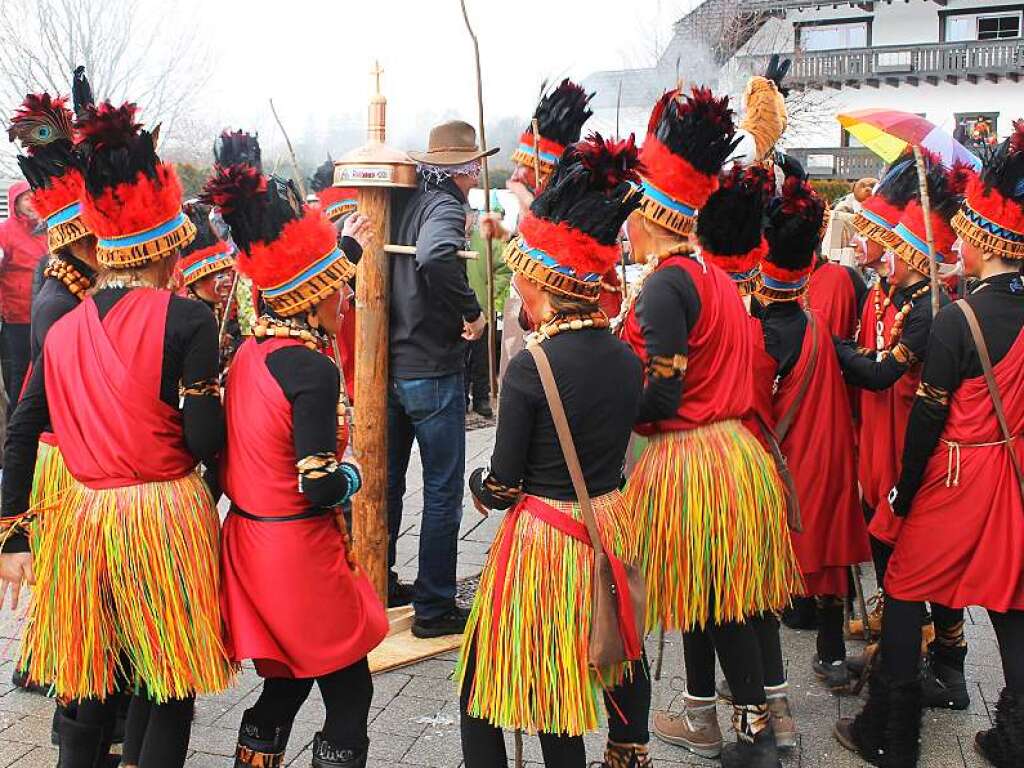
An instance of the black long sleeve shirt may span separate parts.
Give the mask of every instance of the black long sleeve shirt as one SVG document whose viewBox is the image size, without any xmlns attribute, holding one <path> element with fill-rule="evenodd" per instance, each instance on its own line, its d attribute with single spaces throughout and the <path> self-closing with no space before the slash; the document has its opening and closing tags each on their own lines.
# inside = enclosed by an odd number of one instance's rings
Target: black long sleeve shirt
<svg viewBox="0 0 1024 768">
<path fill-rule="evenodd" d="M 558 334 L 544 343 L 568 420 L 588 491 L 595 497 L 620 487 L 624 456 L 636 414 L 642 387 L 641 364 L 628 347 L 605 329 L 591 329 Z M 525 349 L 510 361 L 503 381 L 494 451 L 489 470 L 477 469 L 470 478 L 470 491 L 489 508 L 504 509 L 511 505 L 520 492 L 561 500 L 572 500 L 576 497 L 533 355 Z"/>
<path fill-rule="evenodd" d="M 800 358 L 805 334 L 808 324 L 807 315 L 798 303 L 793 301 L 771 302 L 764 309 L 759 318 L 764 336 L 766 351 L 777 363 L 776 378 L 783 379 L 791 372 Z"/>
<path fill-rule="evenodd" d="M 219 356 L 216 321 L 211 310 L 205 304 L 173 295 L 169 304 L 163 343 L 160 396 L 163 402 L 175 408 L 179 408 L 179 386 L 217 381 Z M 9 423 L 4 451 L 4 470 L 0 495 L 0 513 L 4 517 L 23 513 L 27 510 L 39 438 L 50 422 L 46 393 L 44 350 L 37 361 L 27 388 Z M 185 397 L 182 410 L 185 445 L 198 462 L 211 463 L 223 447 L 225 436 L 224 418 L 220 398 L 214 394 Z M 127 289 L 107 289 L 98 292 L 94 297 L 101 320 L 127 293 Z M 26 544 L 23 537 L 14 537 L 4 551 L 24 551 Z M 112 407 L 106 403 L 82 403 L 82 407 Z"/>
<path fill-rule="evenodd" d="M 920 486 L 928 463 L 944 430 L 949 412 L 949 402 L 963 381 L 984 375 L 981 363 L 965 317 L 959 307 L 947 306 L 940 311 L 934 321 L 920 387 L 911 409 L 894 509 L 900 515 L 906 514 Z M 1019 273 L 995 275 L 977 284 L 966 300 L 976 314 L 993 366 L 1004 358 L 1024 328 L 1024 284 Z"/>
<path fill-rule="evenodd" d="M 879 391 L 889 388 L 916 363 L 925 360 L 932 323 L 931 296 L 930 292 L 916 299 L 905 319 L 902 331 L 895 349 L 878 361 L 873 353 L 867 353 L 857 350 L 853 342 L 837 341 L 836 350 L 845 381 L 849 384 L 868 390 Z M 911 285 L 894 291 L 891 304 L 898 311 L 911 300 L 913 294 L 927 284 L 928 280 L 924 279 Z M 940 293 L 940 304 L 944 306 L 950 302 L 944 293 Z"/>
<path fill-rule="evenodd" d="M 337 416 L 341 381 L 338 366 L 324 355 L 304 347 L 290 346 L 271 352 L 266 359 L 268 369 L 281 388 L 292 408 L 293 443 L 297 462 L 312 456 L 333 457 L 337 450 Z M 304 475 L 301 482 L 302 492 L 313 508 L 331 508 L 355 491 L 346 472 L 335 469 L 311 472 Z"/>
<path fill-rule="evenodd" d="M 656 271 L 647 279 L 636 304 L 636 314 L 643 336 L 648 362 L 645 378 L 645 384 L 637 417 L 637 423 L 647 423 L 669 418 L 677 412 L 683 393 L 684 370 L 671 372 L 656 363 L 687 355 L 689 334 L 699 318 L 701 307 L 699 295 L 691 277 L 683 268 L 667 267 Z"/>
</svg>

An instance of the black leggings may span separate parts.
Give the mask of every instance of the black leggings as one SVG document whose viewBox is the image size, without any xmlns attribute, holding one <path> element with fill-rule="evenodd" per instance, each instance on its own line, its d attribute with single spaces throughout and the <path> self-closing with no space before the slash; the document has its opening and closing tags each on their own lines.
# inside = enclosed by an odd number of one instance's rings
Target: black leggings
<svg viewBox="0 0 1024 768">
<path fill-rule="evenodd" d="M 893 551 L 891 546 L 874 537 L 869 535 L 873 563 L 876 575 L 876 579 L 879 589 L 884 589 L 884 581 L 888 563 Z M 866 503 L 862 501 L 862 507 L 865 519 L 869 525 L 875 513 L 875 509 L 871 507 Z"/>
<path fill-rule="evenodd" d="M 771 666 L 772 674 L 780 680 L 768 684 L 775 685 L 784 682 L 777 620 L 773 614 L 749 618 L 745 623 L 726 622 L 683 634 L 687 692 L 694 697 L 709 698 L 715 696 L 715 661 L 716 651 L 735 703 L 741 705 L 765 704 L 766 670 Z M 769 665 L 762 662 L 762 654 L 769 656 Z"/>
<path fill-rule="evenodd" d="M 367 732 L 368 715 L 373 693 L 373 685 L 366 657 L 347 667 L 317 678 L 266 678 L 259 699 L 246 713 L 246 719 L 261 728 L 290 727 L 299 710 L 308 697 L 315 682 L 320 689 L 325 705 L 326 715 L 322 733 L 332 746 L 340 749 L 365 750 L 369 743 Z"/>
<path fill-rule="evenodd" d="M 646 744 L 649 740 L 648 724 L 651 696 L 649 665 L 646 656 L 632 665 L 631 676 L 621 685 L 604 694 L 609 723 L 609 741 L 625 744 Z M 502 730 L 483 719 L 468 714 L 468 700 L 475 674 L 475 651 L 470 651 L 460 697 L 460 726 L 464 768 L 490 768 L 507 765 L 507 754 Z M 538 736 L 545 766 L 549 768 L 585 768 L 587 760 L 582 736 L 569 736 L 540 732 Z"/>
<path fill-rule="evenodd" d="M 134 726 L 126 725 L 126 740 L 123 761 L 125 765 L 137 765 L 141 768 L 181 768 L 185 763 L 191 733 L 195 698 L 174 699 L 158 704 L 135 696 L 129 708 L 129 722 L 134 710 L 137 718 Z M 79 701 L 67 710 L 81 724 L 112 728 L 120 703 L 118 696 L 110 696 L 104 701 L 93 699 Z"/>
<path fill-rule="evenodd" d="M 924 605 L 920 602 L 904 601 L 888 597 L 884 606 L 882 637 L 882 667 L 886 674 L 898 681 L 911 681 L 917 677 L 921 638 L 921 619 Z M 1016 610 L 1000 613 L 989 610 L 989 614 L 997 638 L 1007 689 L 1018 694 L 1024 694 L 1024 611 Z M 932 612 L 937 622 L 955 621 L 958 614 L 962 617 L 962 610 L 946 608 L 933 603 Z"/>
</svg>

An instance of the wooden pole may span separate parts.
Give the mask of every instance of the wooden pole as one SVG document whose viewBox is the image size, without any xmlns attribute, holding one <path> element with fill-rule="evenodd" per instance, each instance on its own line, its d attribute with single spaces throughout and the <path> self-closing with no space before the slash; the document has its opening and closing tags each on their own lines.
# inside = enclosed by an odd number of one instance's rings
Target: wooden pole
<svg viewBox="0 0 1024 768">
<path fill-rule="evenodd" d="M 490 391 L 491 398 L 496 399 L 498 392 L 496 361 L 495 294 L 493 245 L 490 238 L 484 238 L 486 267 L 487 302 L 486 302 Z M 483 95 L 479 45 L 477 37 L 470 23 L 466 6 L 466 0 L 460 0 L 461 8 L 465 24 L 473 43 L 477 86 L 478 116 L 478 128 L 481 151 L 487 151 L 484 117 Z M 484 207 L 486 215 L 491 213 L 488 161 L 486 155 L 482 160 L 482 177 L 484 197 Z"/>
<path fill-rule="evenodd" d="M 914 145 L 913 150 L 917 169 L 920 201 L 924 218 L 926 239 L 928 251 L 930 279 L 931 283 L 931 308 L 933 317 L 938 313 L 940 306 L 938 271 L 930 213 L 930 200 L 927 187 L 925 162 L 920 147 Z"/>
<path fill-rule="evenodd" d="M 369 219 L 371 235 L 359 263 L 356 284 L 356 371 L 354 401 L 361 415 L 354 421 L 353 448 L 362 472 L 362 489 L 353 498 L 353 523 L 356 557 L 386 605 L 388 586 L 387 434 L 386 423 L 389 371 L 388 332 L 390 295 L 388 257 L 384 249 L 390 230 L 390 189 L 368 187 L 359 189 L 358 211 Z"/>
<path fill-rule="evenodd" d="M 295 182 L 302 197 L 303 202 L 305 202 L 307 195 L 304 179 L 289 137 L 279 117 L 273 102 L 272 97 L 269 102 L 272 113 L 284 137 L 289 153 L 295 176 Z"/>
</svg>

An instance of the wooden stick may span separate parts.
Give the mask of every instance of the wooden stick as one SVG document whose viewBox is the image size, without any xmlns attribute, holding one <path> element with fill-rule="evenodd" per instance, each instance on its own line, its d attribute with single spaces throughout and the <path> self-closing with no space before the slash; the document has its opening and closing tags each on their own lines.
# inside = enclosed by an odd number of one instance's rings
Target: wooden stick
<svg viewBox="0 0 1024 768">
<path fill-rule="evenodd" d="M 539 189 L 541 181 L 541 164 L 539 146 L 539 141 L 540 137 L 539 130 L 539 121 L 535 116 L 532 121 L 533 144 L 534 164 L 535 174 L 534 187 Z"/>
<path fill-rule="evenodd" d="M 383 249 L 386 253 L 402 255 L 415 255 L 416 251 L 415 246 L 409 246 L 393 244 L 386 244 Z M 463 250 L 459 250 L 455 252 L 458 257 L 467 260 L 475 260 L 479 258 L 479 254 L 475 251 Z"/>
<path fill-rule="evenodd" d="M 868 626 L 868 613 L 863 588 L 861 568 L 859 564 L 855 564 L 851 566 L 855 591 L 856 595 L 857 608 L 861 615 L 863 623 L 862 630 L 862 636 L 864 640 L 870 641 L 870 630 Z"/>
<path fill-rule="evenodd" d="M 484 238 L 486 267 L 487 300 L 486 304 L 490 395 L 492 399 L 496 399 L 498 392 L 496 361 L 495 294 L 493 245 L 490 238 Z M 466 0 L 459 0 L 465 25 L 473 43 L 477 84 L 478 124 L 481 151 L 486 152 L 487 148 L 485 131 L 482 80 L 479 42 L 470 22 L 466 6 Z M 488 161 L 486 156 L 481 158 L 485 214 L 491 213 Z"/>
<path fill-rule="evenodd" d="M 239 279 L 239 273 L 236 268 L 232 283 L 231 289 L 224 308 L 224 313 L 219 327 L 218 344 L 218 349 L 221 346 L 230 312 L 233 301 L 234 302 Z"/>
<path fill-rule="evenodd" d="M 304 179 L 302 174 L 290 139 L 278 115 L 272 97 L 269 102 L 272 113 L 284 137 L 289 153 L 295 176 L 295 181 L 304 202 L 305 202 L 307 195 Z"/>
<path fill-rule="evenodd" d="M 933 317 L 939 312 L 940 303 L 938 269 L 934 245 L 934 238 L 930 216 L 930 198 L 928 193 L 926 177 L 927 172 L 925 166 L 923 155 L 919 146 L 914 146 L 913 149 L 918 175 L 920 201 L 924 218 L 926 239 L 928 251 L 930 279 L 931 283 L 931 308 Z"/>
</svg>

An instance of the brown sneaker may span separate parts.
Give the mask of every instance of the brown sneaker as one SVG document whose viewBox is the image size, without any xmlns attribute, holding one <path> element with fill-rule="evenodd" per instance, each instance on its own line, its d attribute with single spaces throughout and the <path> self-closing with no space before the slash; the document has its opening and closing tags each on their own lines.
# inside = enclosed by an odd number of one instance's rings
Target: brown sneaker
<svg viewBox="0 0 1024 768">
<path fill-rule="evenodd" d="M 868 625 L 868 637 L 873 638 L 880 636 L 883 610 L 884 606 L 884 594 L 880 589 L 875 595 L 867 600 L 867 605 L 869 609 L 867 625 Z M 851 618 L 848 625 L 849 637 L 864 637 L 864 624 L 862 618 Z"/>
<path fill-rule="evenodd" d="M 684 708 L 682 712 L 676 713 L 664 711 L 655 711 L 653 719 L 653 733 L 659 738 L 667 743 L 682 747 L 701 757 L 715 758 L 720 755 L 722 748 L 722 734 L 718 723 L 715 699 L 696 698 L 684 695 Z"/>
<path fill-rule="evenodd" d="M 788 698 L 785 694 L 775 695 L 769 693 L 767 701 L 772 725 L 775 735 L 778 748 L 783 749 L 794 748 L 797 744 L 795 724 Z"/>
</svg>

